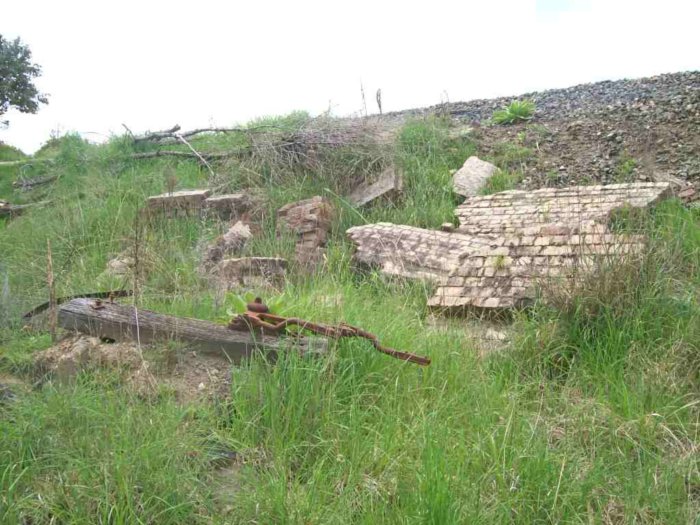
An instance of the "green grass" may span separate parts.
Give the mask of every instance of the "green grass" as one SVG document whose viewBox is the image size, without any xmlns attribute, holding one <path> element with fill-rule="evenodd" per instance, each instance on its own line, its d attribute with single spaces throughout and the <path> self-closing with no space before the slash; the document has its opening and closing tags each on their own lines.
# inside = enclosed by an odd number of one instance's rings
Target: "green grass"
<svg viewBox="0 0 700 525">
<path fill-rule="evenodd" d="M 20 150 L 12 146 L 0 142 L 0 161 L 11 161 L 26 159 L 26 155 Z"/>
<path fill-rule="evenodd" d="M 488 195 L 499 192 L 515 189 L 523 177 L 517 172 L 512 172 L 499 170 L 491 176 L 480 190 L 480 194 L 484 195 Z"/>
<path fill-rule="evenodd" d="M 626 154 L 623 154 L 619 160 L 614 173 L 614 181 L 617 183 L 624 183 L 633 182 L 635 178 L 635 170 L 637 166 L 637 161 Z"/>
<path fill-rule="evenodd" d="M 511 124 L 530 120 L 535 112 L 535 104 L 531 101 L 526 100 L 522 101 L 515 100 L 500 110 L 495 111 L 492 117 L 492 121 L 496 124 L 502 125 L 507 124 Z"/>
<path fill-rule="evenodd" d="M 165 390 L 153 398 L 139 398 L 108 373 L 86 372 L 74 384 L 18 389 L 18 400 L 0 403 L 0 523 L 436 523 L 695 523 L 700 507 L 699 437 L 700 216 L 672 201 L 647 214 L 616 217 L 620 229 L 646 231 L 652 240 L 645 256 L 583 282 L 578 299 L 557 298 L 557 309 L 542 303 L 515 317 L 516 336 L 508 349 L 482 359 L 462 320 L 453 318 L 435 326 L 424 304 L 432 291 L 420 283 L 389 279 L 375 272 L 353 272 L 345 228 L 379 220 L 433 228 L 450 219 L 455 205 L 450 173 L 476 150 L 469 141 L 449 139 L 447 122 L 428 118 L 406 124 L 392 148 L 376 150 L 369 144 L 322 152 L 323 165 L 283 164 L 277 156 L 245 159 L 216 166 L 218 179 L 232 189 L 255 184 L 268 198 L 262 235 L 247 248 L 254 255 L 290 255 L 293 244 L 274 235 L 274 209 L 289 201 L 321 194 L 333 200 L 337 213 L 324 267 L 311 277 L 292 270 L 281 301 L 286 314 L 332 323 L 344 321 L 377 333 L 386 345 L 430 356 L 434 364 L 424 369 L 381 356 L 364 341 L 342 341 L 320 360 L 288 355 L 272 366 L 256 359 L 233 370 L 231 400 L 182 406 Z M 211 319 L 226 317 L 226 307 L 196 274 L 200 239 L 218 235 L 222 225 L 197 219 L 136 221 L 145 197 L 164 190 L 166 166 L 175 170 L 181 188 L 207 185 L 208 174 L 191 161 L 132 161 L 127 156 L 134 148 L 123 138 L 95 147 L 70 136 L 50 145 L 55 163 L 42 169 L 60 174 L 57 184 L 20 195 L 4 182 L 18 171 L 0 167 L 0 199 L 51 198 L 53 205 L 0 224 L 0 280 L 7 271 L 10 292 L 1 298 L 0 378 L 10 373 L 32 385 L 32 354 L 50 344 L 47 334 L 22 331 L 15 314 L 45 300 L 46 237 L 51 237 L 59 295 L 121 284 L 101 277 L 106 261 L 135 242 L 134 226 L 144 227 L 142 243 L 146 273 L 141 304 L 168 313 Z M 405 177 L 405 193 L 397 202 L 355 210 L 341 198 L 350 179 L 369 169 L 376 158 L 392 161 Z M 241 145 L 241 135 L 203 137 L 196 147 L 225 150 Z M 244 464 L 220 472 L 216 459 L 221 450 L 238 450 Z M 493 180 L 491 191 L 505 189 L 515 176 L 504 170 L 504 181 Z M 293 127 L 303 115 L 272 121 Z"/>
</svg>

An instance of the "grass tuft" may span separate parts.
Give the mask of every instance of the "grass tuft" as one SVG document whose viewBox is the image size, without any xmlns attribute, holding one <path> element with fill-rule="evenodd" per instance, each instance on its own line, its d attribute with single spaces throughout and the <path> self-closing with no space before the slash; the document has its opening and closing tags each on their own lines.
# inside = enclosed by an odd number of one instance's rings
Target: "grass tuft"
<svg viewBox="0 0 700 525">
<path fill-rule="evenodd" d="M 500 110 L 496 110 L 492 116 L 492 121 L 496 124 L 500 125 L 511 124 L 531 120 L 531 119 L 535 112 L 535 106 L 534 102 L 526 100 L 520 101 L 515 100 Z"/>
</svg>

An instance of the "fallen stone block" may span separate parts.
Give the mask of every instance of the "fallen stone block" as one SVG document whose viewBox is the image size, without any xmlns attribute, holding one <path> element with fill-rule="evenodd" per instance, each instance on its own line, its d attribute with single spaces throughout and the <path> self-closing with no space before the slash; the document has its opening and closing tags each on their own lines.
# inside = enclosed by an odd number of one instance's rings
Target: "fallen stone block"
<svg viewBox="0 0 700 525">
<path fill-rule="evenodd" d="M 202 262 L 202 266 L 204 270 L 208 270 L 225 258 L 237 255 L 241 253 L 247 242 L 252 236 L 250 227 L 239 220 L 224 234 L 216 238 L 210 246 L 206 250 Z"/>
<path fill-rule="evenodd" d="M 168 217 L 183 217 L 196 216 L 202 211 L 205 201 L 211 194 L 211 190 L 207 189 L 199 189 L 197 190 L 185 190 L 148 197 L 147 202 L 147 210 L 154 214 L 159 214 Z"/>
<path fill-rule="evenodd" d="M 482 160 L 475 156 L 471 156 L 466 160 L 464 164 L 453 176 L 453 186 L 455 193 L 467 197 L 476 196 L 487 180 L 497 172 L 498 168 L 494 165 L 488 162 Z"/>
<path fill-rule="evenodd" d="M 347 198 L 349 202 L 356 206 L 361 207 L 381 197 L 392 198 L 396 197 L 403 190 L 403 177 L 392 167 L 388 167 L 380 176 L 376 182 L 369 184 L 365 183 L 358 186 Z"/>
<path fill-rule="evenodd" d="M 224 259 L 216 266 L 212 272 L 216 279 L 220 288 L 227 290 L 235 290 L 239 289 L 254 290 L 269 288 L 279 288 L 283 286 L 286 272 L 287 261 L 281 258 L 265 257 L 244 257 L 242 258 Z"/>
<path fill-rule="evenodd" d="M 244 192 L 207 197 L 203 203 L 208 215 L 215 217 L 222 221 L 240 220 L 250 210 L 254 203 L 254 199 L 251 194 Z"/>
<path fill-rule="evenodd" d="M 621 257 L 640 252 L 644 245 L 644 237 L 609 233 L 603 235 L 594 227 L 570 228 L 565 235 L 548 236 L 547 225 L 531 235 L 517 234 L 495 238 L 491 244 L 484 245 L 463 256 L 460 264 L 451 271 L 446 279 L 440 281 L 434 295 L 428 302 L 428 306 L 448 309 L 470 307 L 493 309 L 506 309 L 527 306 L 535 299 L 538 288 L 545 287 L 568 289 L 582 273 L 591 272 L 602 263 L 619 261 Z"/>
<path fill-rule="evenodd" d="M 332 206 L 328 200 L 319 196 L 286 205 L 278 210 L 278 230 L 282 231 L 287 230 L 293 232 L 297 235 L 296 254 L 296 261 L 301 264 L 313 266 L 322 260 L 324 249 L 331 226 L 332 216 Z"/>
</svg>

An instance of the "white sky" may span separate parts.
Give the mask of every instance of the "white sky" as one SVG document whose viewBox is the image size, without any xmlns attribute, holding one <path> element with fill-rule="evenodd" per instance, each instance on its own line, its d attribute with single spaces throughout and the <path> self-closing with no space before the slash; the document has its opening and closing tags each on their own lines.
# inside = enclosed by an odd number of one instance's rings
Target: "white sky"
<svg viewBox="0 0 700 525">
<path fill-rule="evenodd" d="M 32 152 L 46 140 L 52 130 L 77 131 L 92 141 L 123 131 L 124 122 L 135 132 L 160 129 L 180 123 L 185 129 L 210 124 L 229 125 L 260 116 L 305 109 L 315 114 L 331 108 L 334 114 L 347 115 L 362 110 L 360 84 L 364 85 L 369 113 L 376 111 L 375 92 L 381 87 L 385 112 L 435 104 L 446 98 L 452 101 L 507 95 L 586 82 L 700 69 L 700 0 L 557 0 L 365 1 L 301 0 L 193 1 L 5 0 L 0 8 L 0 34 L 11 39 L 20 35 L 44 70 L 37 85 L 51 97 L 37 115 L 7 114 L 11 127 L 0 131 L 0 140 Z"/>
</svg>

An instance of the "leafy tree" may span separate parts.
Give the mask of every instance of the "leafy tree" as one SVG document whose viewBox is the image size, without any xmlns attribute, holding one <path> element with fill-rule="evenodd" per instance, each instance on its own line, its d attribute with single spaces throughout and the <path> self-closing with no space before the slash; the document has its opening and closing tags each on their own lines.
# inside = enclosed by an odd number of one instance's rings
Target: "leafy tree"
<svg viewBox="0 0 700 525">
<path fill-rule="evenodd" d="M 36 113 L 40 105 L 48 103 L 47 96 L 39 92 L 34 84 L 34 79 L 41 74 L 41 67 L 31 62 L 31 52 L 27 46 L 23 44 L 19 38 L 9 40 L 0 35 L 0 117 L 10 109 L 14 108 L 23 113 Z"/>
</svg>

